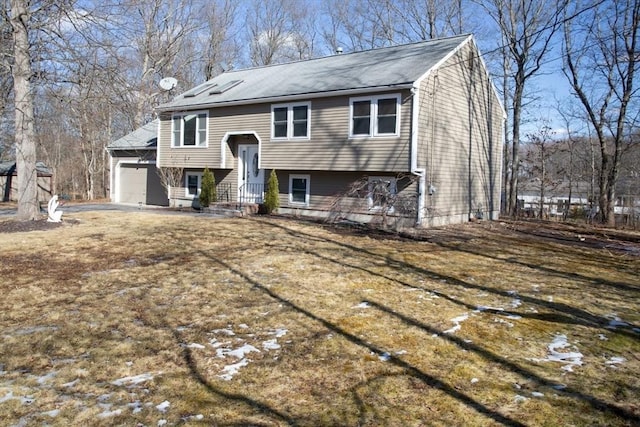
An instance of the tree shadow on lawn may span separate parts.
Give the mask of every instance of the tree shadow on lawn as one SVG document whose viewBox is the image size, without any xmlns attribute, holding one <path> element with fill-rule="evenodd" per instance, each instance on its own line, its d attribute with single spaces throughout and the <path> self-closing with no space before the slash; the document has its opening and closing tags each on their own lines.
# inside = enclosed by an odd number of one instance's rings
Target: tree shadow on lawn
<svg viewBox="0 0 640 427">
<path fill-rule="evenodd" d="M 404 272 L 410 271 L 423 277 L 436 281 L 445 281 L 449 284 L 454 285 L 467 289 L 474 289 L 507 298 L 514 298 L 510 292 L 496 289 L 483 285 L 471 283 L 457 278 L 428 270 L 424 268 L 372 252 L 365 249 L 336 240 L 325 238 L 321 238 L 315 235 L 292 229 L 271 221 L 254 219 L 266 225 L 280 229 L 295 238 L 313 239 L 330 243 L 384 262 L 391 268 Z M 611 319 L 595 315 L 579 308 L 566 304 L 518 294 L 518 298 L 525 302 L 544 307 L 555 314 L 547 314 L 512 312 L 503 311 L 502 314 L 516 314 L 523 317 L 560 323 L 576 324 L 585 326 L 605 329 L 606 331 L 621 334 L 640 341 L 640 335 L 632 331 L 639 327 L 629 323 L 623 330 L 618 327 L 614 330 L 609 328 Z M 496 261 L 519 265 L 563 278 L 582 281 L 591 286 L 603 285 L 634 294 L 638 292 L 640 288 L 632 285 L 584 276 L 577 273 L 564 272 L 533 264 L 493 256 L 477 251 L 436 243 L 448 249 L 466 253 L 476 256 L 488 258 Z M 438 291 L 400 281 L 395 277 L 385 275 L 364 267 L 347 263 L 343 258 L 339 261 L 312 251 L 305 251 L 310 255 L 351 268 L 360 270 L 372 275 L 394 282 L 409 288 L 431 292 L 462 306 L 474 310 L 479 307 L 462 302 Z M 268 243 L 274 247 L 278 243 Z"/>
<path fill-rule="evenodd" d="M 446 280 L 448 284 L 485 291 L 509 298 L 514 297 L 509 292 L 498 290 L 485 286 L 466 282 L 456 278 L 440 274 L 351 245 L 336 240 L 323 238 L 265 220 L 256 220 L 265 225 L 278 228 L 295 238 L 314 239 L 344 247 L 356 253 L 363 253 L 371 258 L 383 260 L 393 268 L 404 271 L 409 270 L 435 280 Z M 551 302 L 527 296 L 517 295 L 521 300 L 540 305 L 556 312 L 560 312 L 565 314 L 541 315 L 534 313 L 513 313 L 521 316 L 541 320 L 575 324 L 599 328 L 636 339 L 640 338 L 633 330 L 608 329 L 610 319 L 603 318 L 563 303 Z M 446 338 L 463 349 L 474 352 L 486 359 L 499 363 L 515 373 L 534 379 L 539 383 L 550 387 L 556 384 L 485 349 L 446 334 Z M 241 272 L 228 265 L 228 267 L 263 291 L 309 317 L 320 322 L 325 326 L 355 343 L 364 346 L 379 355 L 384 352 L 367 343 L 325 320 L 279 296 Z M 609 412 L 626 420 L 640 423 L 640 416 L 618 406 L 606 402 L 575 389 L 567 388 L 555 392 L 585 401 L 596 410 Z M 337 260 L 310 250 L 303 250 L 309 255 L 350 268 L 360 270 L 370 274 L 410 288 L 431 292 L 452 302 L 470 309 L 478 308 L 436 291 L 410 284 L 363 267 L 347 263 L 344 259 Z M 418 369 L 395 357 L 391 356 L 392 361 L 429 385 L 441 387 L 442 382 L 422 372 Z M 370 304 L 410 325 L 417 326 L 426 331 L 442 335 L 442 331 L 418 322 L 379 304 L 369 301 Z M 486 411 L 493 412 L 465 395 L 458 396 L 459 392 L 453 389 L 454 397 L 487 415 Z M 579 276 L 584 281 L 594 280 Z M 507 419 L 503 422 L 513 422 L 514 420 Z M 464 399 L 471 399 L 472 404 Z M 476 406 L 480 405 L 481 410 Z"/>
<path fill-rule="evenodd" d="M 231 272 L 239 276 L 253 287 L 289 308 L 320 324 L 329 330 L 343 337 L 354 344 L 380 356 L 385 356 L 389 362 L 405 370 L 407 374 L 421 381 L 428 386 L 445 393 L 469 407 L 503 425 L 510 426 L 525 426 L 525 424 L 494 411 L 466 394 L 459 391 L 450 385 L 391 354 L 385 350 L 365 341 L 327 320 L 313 313 L 291 301 L 279 295 L 247 274 L 221 260 L 213 258 L 210 254 L 200 253 L 204 256 L 209 256 L 212 262 L 221 265 Z M 200 374 L 196 373 L 200 382 L 201 377 L 209 389 L 217 393 L 216 388 L 210 386 Z M 235 397 L 231 395 L 230 399 L 254 401 L 243 396 Z M 289 419 L 290 425 L 296 425 Z"/>
</svg>

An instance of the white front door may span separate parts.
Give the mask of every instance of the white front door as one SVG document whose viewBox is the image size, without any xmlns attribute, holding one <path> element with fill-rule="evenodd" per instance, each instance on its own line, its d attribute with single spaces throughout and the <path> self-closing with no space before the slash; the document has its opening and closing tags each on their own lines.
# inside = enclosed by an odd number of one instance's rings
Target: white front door
<svg viewBox="0 0 640 427">
<path fill-rule="evenodd" d="M 240 202 L 253 203 L 263 203 L 264 181 L 264 170 L 259 169 L 259 160 L 258 145 L 238 145 L 238 170 L 239 174 L 238 179 L 238 199 Z"/>
</svg>

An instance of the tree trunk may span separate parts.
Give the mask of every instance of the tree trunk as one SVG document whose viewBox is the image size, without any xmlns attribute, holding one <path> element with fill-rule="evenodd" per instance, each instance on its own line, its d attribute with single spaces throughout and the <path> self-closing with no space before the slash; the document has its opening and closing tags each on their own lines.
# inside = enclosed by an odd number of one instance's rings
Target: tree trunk
<svg viewBox="0 0 640 427">
<path fill-rule="evenodd" d="M 35 134 L 33 99 L 30 80 L 32 73 L 29 38 L 29 30 L 30 14 L 27 0 L 11 0 L 11 24 L 14 36 L 14 55 L 15 61 L 12 71 L 15 99 L 15 139 L 18 192 L 18 200 L 17 219 L 22 220 L 36 220 L 39 215 Z"/>
<path fill-rule="evenodd" d="M 518 196 L 517 192 L 518 188 L 519 160 L 519 150 L 520 128 L 520 124 L 522 108 L 522 101 L 524 86 L 524 79 L 516 77 L 513 104 L 512 140 L 512 159 L 510 183 L 510 189 L 508 212 L 513 217 L 517 216 Z"/>
</svg>

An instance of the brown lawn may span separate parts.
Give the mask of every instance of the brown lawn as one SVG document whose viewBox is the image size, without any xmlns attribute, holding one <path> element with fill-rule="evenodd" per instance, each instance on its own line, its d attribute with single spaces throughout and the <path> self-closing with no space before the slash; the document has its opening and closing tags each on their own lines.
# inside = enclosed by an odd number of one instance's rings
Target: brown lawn
<svg viewBox="0 0 640 427">
<path fill-rule="evenodd" d="M 640 425 L 640 235 L 588 230 L 553 224 L 487 223 L 427 230 L 415 239 L 276 218 L 215 219 L 201 216 L 138 212 L 69 214 L 64 225 L 36 231 L 0 232 L 0 334 L 0 419 L 3 425 L 253 425 L 257 426 L 586 425 Z M 5 220 L 0 230 L 12 228 Z"/>
</svg>

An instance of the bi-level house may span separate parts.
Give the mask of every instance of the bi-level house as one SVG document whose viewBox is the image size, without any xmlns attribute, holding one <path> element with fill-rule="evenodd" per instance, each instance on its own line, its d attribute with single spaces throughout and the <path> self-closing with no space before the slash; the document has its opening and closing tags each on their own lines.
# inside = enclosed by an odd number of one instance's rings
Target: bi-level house
<svg viewBox="0 0 640 427">
<path fill-rule="evenodd" d="M 496 218 L 499 214 L 504 111 L 472 35 L 453 37 L 295 62 L 225 72 L 158 107 L 157 167 L 183 168 L 183 182 L 168 193 L 184 206 L 197 197 L 204 167 L 212 170 L 219 188 L 227 188 L 224 198 L 241 203 L 261 203 L 270 171 L 275 170 L 279 181 L 280 213 L 326 217 L 335 216 L 364 221 L 379 218 L 381 212 L 397 225 L 427 226 L 463 222 L 475 217 Z"/>
</svg>

